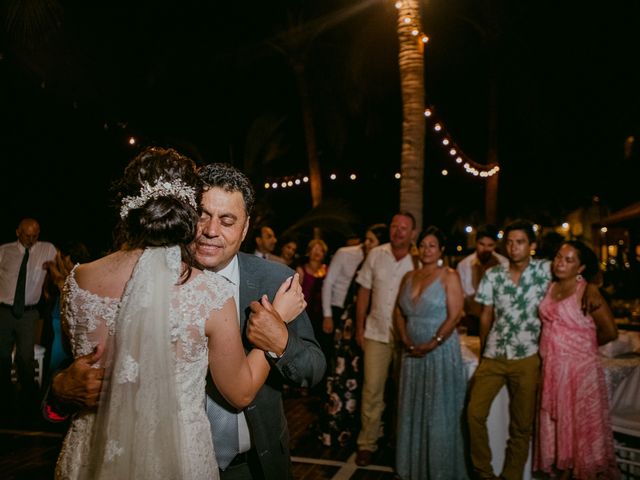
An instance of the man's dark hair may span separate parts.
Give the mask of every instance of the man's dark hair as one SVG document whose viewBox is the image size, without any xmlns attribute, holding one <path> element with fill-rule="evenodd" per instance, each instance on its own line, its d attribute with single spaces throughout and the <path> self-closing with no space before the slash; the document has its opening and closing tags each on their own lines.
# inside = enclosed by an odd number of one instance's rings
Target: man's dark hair
<svg viewBox="0 0 640 480">
<path fill-rule="evenodd" d="M 476 233 L 476 241 L 477 241 L 483 238 L 489 238 L 497 242 L 498 236 L 498 228 L 493 225 L 489 224 L 485 224 L 478 227 Z"/>
<path fill-rule="evenodd" d="M 259 238 L 262 238 L 262 234 L 263 234 L 262 230 L 265 228 L 270 228 L 268 224 L 260 224 L 258 225 L 254 225 L 253 229 L 252 230 L 252 237 L 251 237 L 254 241 Z"/>
<path fill-rule="evenodd" d="M 504 238 L 506 239 L 510 231 L 519 230 L 523 231 L 527 236 L 530 243 L 534 243 L 536 240 L 536 235 L 534 230 L 533 223 L 527 220 L 521 219 L 517 219 L 512 222 L 505 227 L 504 232 Z"/>
<path fill-rule="evenodd" d="M 235 167 L 226 163 L 213 163 L 202 166 L 198 171 L 199 176 L 204 183 L 204 190 L 206 191 L 212 188 L 220 188 L 227 192 L 241 192 L 244 201 L 246 215 L 250 216 L 253 210 L 255 199 L 255 193 L 250 181 L 247 176 Z"/>
</svg>

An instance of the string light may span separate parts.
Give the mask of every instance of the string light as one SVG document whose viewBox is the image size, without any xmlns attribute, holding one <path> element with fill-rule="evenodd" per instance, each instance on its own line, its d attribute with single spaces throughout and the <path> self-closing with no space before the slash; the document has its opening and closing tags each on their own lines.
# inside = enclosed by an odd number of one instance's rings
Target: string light
<svg viewBox="0 0 640 480">
<path fill-rule="evenodd" d="M 450 148 L 448 152 L 450 156 L 455 157 L 455 161 L 457 165 L 464 163 L 464 169 L 466 173 L 478 177 L 485 178 L 490 177 L 496 174 L 500 171 L 500 167 L 496 164 L 482 164 L 474 161 L 461 151 L 459 145 L 454 148 Z M 424 111 L 424 116 L 431 121 L 435 122 L 433 126 L 434 131 L 443 136 L 441 143 L 444 147 L 454 146 L 456 143 L 451 140 L 451 136 L 447 134 L 442 122 L 435 119 L 433 106 L 427 106 Z M 412 36 L 417 37 L 424 45 L 429 41 L 429 37 L 421 31 L 421 27 L 415 19 L 403 12 L 402 22 L 411 28 L 410 32 Z M 400 11 L 404 5 L 404 0 L 397 0 L 394 7 Z"/>
<path fill-rule="evenodd" d="M 267 190 L 284 189 L 302 185 L 309 182 L 309 177 L 306 175 L 299 175 L 297 176 L 287 176 L 265 181 L 263 185 L 264 189 Z M 353 172 L 348 175 L 348 178 L 352 181 L 358 180 L 358 175 Z M 335 173 L 331 173 L 328 178 L 332 180 L 337 180 L 339 174 Z M 397 172 L 393 175 L 396 180 L 401 178 L 401 172 Z M 441 172 L 443 175 L 447 175 L 448 171 L 446 169 Z"/>
<path fill-rule="evenodd" d="M 486 178 L 490 177 L 496 174 L 500 171 L 500 167 L 496 164 L 484 164 L 476 162 L 466 155 L 447 132 L 443 122 L 438 119 L 433 106 L 427 105 L 424 111 L 424 115 L 432 125 L 433 131 L 440 136 L 439 142 L 456 164 L 461 166 L 466 173 L 475 177 Z M 402 11 L 401 22 L 407 26 L 407 30 L 402 30 L 407 32 L 424 45 L 430 41 L 429 37 L 422 31 L 421 27 L 413 17 Z M 277 188 L 279 184 L 283 188 L 302 185 L 301 184 L 310 182 L 308 176 L 301 177 L 291 176 L 283 179 L 275 180 L 270 184 L 265 182 L 265 189 L 272 188 Z M 404 0 L 398 0 L 394 2 L 395 9 L 402 10 L 405 4 Z M 441 174 L 446 177 L 450 172 L 446 169 L 442 169 Z M 356 173 L 351 173 L 348 177 L 352 180 L 356 180 Z M 333 173 L 328 177 L 332 180 L 337 180 L 337 175 Z M 401 175 L 399 172 L 394 174 L 395 179 L 400 179 Z"/>
</svg>

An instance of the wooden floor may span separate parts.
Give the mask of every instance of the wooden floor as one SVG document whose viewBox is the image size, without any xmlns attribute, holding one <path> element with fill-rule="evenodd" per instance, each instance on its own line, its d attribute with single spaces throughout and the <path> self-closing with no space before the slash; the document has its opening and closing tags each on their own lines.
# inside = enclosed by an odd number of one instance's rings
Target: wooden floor
<svg viewBox="0 0 640 480">
<path fill-rule="evenodd" d="M 291 443 L 294 477 L 298 480 L 391 480 L 395 477 L 392 469 L 393 453 L 390 448 L 382 448 L 375 454 L 373 464 L 365 468 L 357 467 L 354 462 L 355 454 L 353 450 L 337 450 L 322 446 L 318 440 L 315 431 L 316 413 L 320 407 L 320 402 L 316 396 L 291 393 L 285 400 L 285 408 L 291 434 Z M 5 418 L 0 428 L 0 480 L 47 480 L 52 478 L 56 459 L 59 452 L 64 433 L 60 426 L 52 425 L 39 419 L 37 413 L 29 416 Z"/>
<path fill-rule="evenodd" d="M 291 444 L 294 478 L 300 480 L 393 480 L 395 476 L 392 469 L 394 453 L 392 448 L 382 442 L 381 447 L 374 455 L 373 464 L 365 468 L 357 467 L 354 462 L 355 454 L 352 449 L 338 450 L 322 446 L 318 440 L 315 428 L 316 416 L 321 404 L 317 397 L 293 393 L 286 398 L 284 402 L 291 435 Z M 0 426 L 0 480 L 47 480 L 53 477 L 54 465 L 60 449 L 64 433 L 60 425 L 53 425 L 39 419 L 37 415 L 20 418 L 2 418 L 3 422 Z M 639 439 L 616 435 L 618 442 L 640 449 Z M 640 476 L 626 473 L 622 479 L 638 480 Z"/>
</svg>

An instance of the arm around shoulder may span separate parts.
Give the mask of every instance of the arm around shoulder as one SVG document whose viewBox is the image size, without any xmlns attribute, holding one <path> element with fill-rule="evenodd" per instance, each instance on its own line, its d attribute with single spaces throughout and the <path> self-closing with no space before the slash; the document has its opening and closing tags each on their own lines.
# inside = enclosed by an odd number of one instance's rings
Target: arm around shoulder
<svg viewBox="0 0 640 480">
<path fill-rule="evenodd" d="M 603 345 L 617 338 L 618 336 L 618 331 L 612 311 L 600 292 L 595 287 L 595 292 L 591 291 L 591 299 L 599 305 L 595 309 L 590 312 L 596 326 L 598 345 Z"/>
</svg>

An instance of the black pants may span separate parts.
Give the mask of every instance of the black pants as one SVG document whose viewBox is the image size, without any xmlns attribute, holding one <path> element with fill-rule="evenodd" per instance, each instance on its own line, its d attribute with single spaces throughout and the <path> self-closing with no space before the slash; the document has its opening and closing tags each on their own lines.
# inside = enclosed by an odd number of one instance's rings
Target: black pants
<svg viewBox="0 0 640 480">
<path fill-rule="evenodd" d="M 0 310 L 0 385 L 3 391 L 10 391 L 11 383 L 11 355 L 14 345 L 16 346 L 15 359 L 18 382 L 25 393 L 32 394 L 37 391 L 34 377 L 35 373 L 34 347 L 35 339 L 35 326 L 40 314 L 37 309 L 26 310 L 21 318 L 16 318 L 10 308 L 2 306 Z"/>
</svg>

